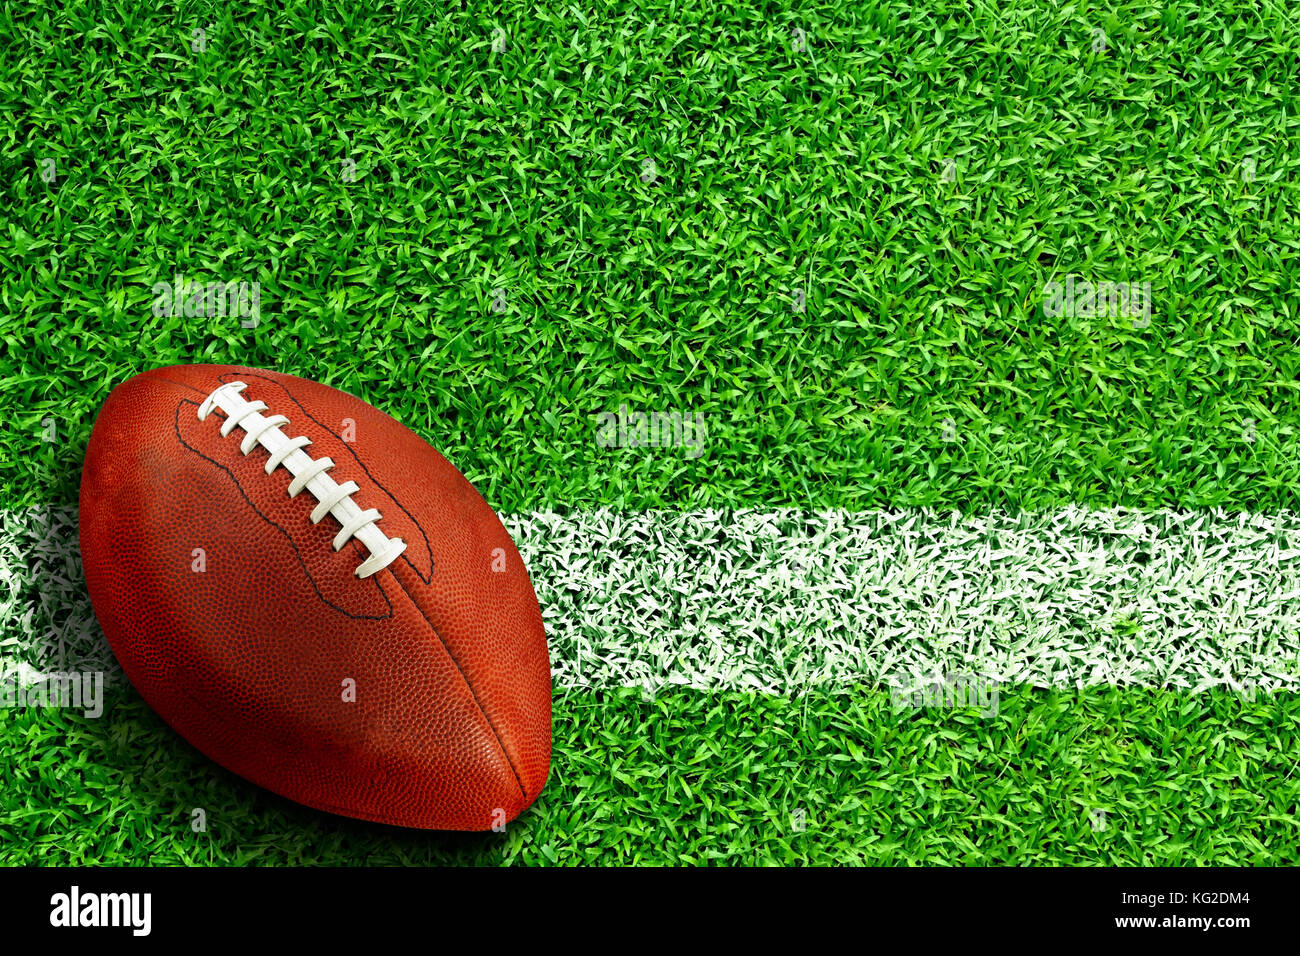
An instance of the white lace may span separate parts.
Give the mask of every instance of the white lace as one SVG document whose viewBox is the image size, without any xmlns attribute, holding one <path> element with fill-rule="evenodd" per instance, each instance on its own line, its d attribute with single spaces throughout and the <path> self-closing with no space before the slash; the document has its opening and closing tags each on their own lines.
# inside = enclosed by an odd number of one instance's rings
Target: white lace
<svg viewBox="0 0 1300 956">
<path fill-rule="evenodd" d="M 264 471 L 269 475 L 281 464 L 295 477 L 288 488 L 291 499 L 305 488 L 320 502 L 310 515 L 312 523 L 318 523 L 329 513 L 342 526 L 332 543 L 336 552 L 354 537 L 367 547 L 371 555 L 355 570 L 358 578 L 366 578 L 392 563 L 407 547 L 401 538 L 388 538 L 375 524 L 383 517 L 377 509 L 362 510 L 350 497 L 360 488 L 351 480 L 340 486 L 327 473 L 335 464 L 330 458 L 314 459 L 301 449 L 312 443 L 305 435 L 291 439 L 280 429 L 290 421 L 282 415 L 265 417 L 259 413 L 269 410 L 264 402 L 249 402 L 239 394 L 248 386 L 243 382 L 231 382 L 216 388 L 198 408 L 198 420 L 203 421 L 217 407 L 227 414 L 221 430 L 222 437 L 228 436 L 237 426 L 246 431 L 239 450 L 246 456 L 259 445 L 270 453 Z"/>
</svg>

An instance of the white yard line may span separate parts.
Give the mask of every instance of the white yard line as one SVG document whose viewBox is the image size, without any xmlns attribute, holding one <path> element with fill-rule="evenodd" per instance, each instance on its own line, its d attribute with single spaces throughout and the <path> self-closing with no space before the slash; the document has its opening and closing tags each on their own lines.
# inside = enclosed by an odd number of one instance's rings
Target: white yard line
<svg viewBox="0 0 1300 956">
<path fill-rule="evenodd" d="M 556 687 L 642 686 L 750 689 L 781 694 L 861 683 L 917 684 L 943 676 L 1048 686 L 1141 685 L 1200 690 L 1213 686 L 1294 689 L 1300 684 L 1300 514 L 1066 509 L 1047 512 L 958 515 L 947 512 L 738 511 L 529 513 L 505 517 L 528 564 L 546 618 Z M 64 508 L 0 512 L 0 651 L 8 670 L 27 674 L 73 669 L 118 672 L 93 616 L 78 567 L 75 512 Z"/>
</svg>

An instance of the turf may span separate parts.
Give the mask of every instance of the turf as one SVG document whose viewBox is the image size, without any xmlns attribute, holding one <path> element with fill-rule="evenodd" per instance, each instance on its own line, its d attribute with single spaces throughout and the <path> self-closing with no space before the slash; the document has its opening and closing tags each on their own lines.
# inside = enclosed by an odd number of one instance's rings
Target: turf
<svg viewBox="0 0 1300 956">
<path fill-rule="evenodd" d="M 178 361 L 227 361 L 308 374 L 377 402 L 432 438 L 506 511 L 546 505 L 978 505 L 1290 506 L 1299 470 L 1295 290 L 1296 119 L 1284 95 L 1295 72 L 1300 33 L 1285 4 L 1122 3 L 1111 9 L 1015 3 L 819 3 L 790 12 L 751 2 L 714 13 L 667 3 L 320 6 L 254 11 L 165 2 L 130 15 L 94 2 L 0 11 L 0 107 L 15 120 L 0 137 L 0 216 L 7 222 L 0 386 L 5 421 L 0 479 L 19 504 L 72 498 L 82 445 L 107 389 L 136 369 Z M 592 417 L 624 404 L 705 414 L 713 439 L 698 460 L 597 446 Z M 1118 319 L 1044 319 L 1044 284 L 1070 276 L 1151 283 L 1155 305 L 1149 329 Z M 261 324 L 152 316 L 151 284 L 180 274 L 198 280 L 263 282 Z M 46 417 L 57 422 L 57 442 L 42 442 Z"/>
<path fill-rule="evenodd" d="M 916 2 L 743 3 L 703 10 L 672 2 L 228 6 L 180 2 L 137 8 L 77 0 L 0 10 L 0 481 L 4 508 L 74 506 L 86 439 L 107 390 L 134 372 L 165 363 L 212 361 L 274 368 L 333 383 L 382 407 L 432 441 L 504 512 L 726 508 L 875 509 L 1223 508 L 1271 515 L 1293 509 L 1300 472 L 1297 288 L 1297 15 L 1282 2 L 1068 4 Z M 679 689 L 645 702 L 629 689 L 567 689 L 557 703 L 555 769 L 542 803 L 499 838 L 413 835 L 321 817 L 245 786 L 198 757 L 126 691 L 98 723 L 61 711 L 0 711 L 0 753 L 13 778 L 0 807 L 0 860 L 7 862 L 806 862 L 1295 863 L 1295 700 L 1146 688 L 1006 689 L 998 718 L 887 715 L 887 693 L 864 686 L 789 696 Z M 261 320 L 154 315 L 152 285 L 174 277 L 261 283 Z M 1046 283 L 1068 277 L 1152 284 L 1150 325 L 1123 318 L 1044 315 Z M 604 447 L 596 416 L 624 407 L 704 416 L 705 449 Z M 5 635 L 41 607 L 39 594 L 6 603 Z M 209 808 L 208 833 L 187 829 L 192 806 Z"/>
<path fill-rule="evenodd" d="M 1184 696 L 1138 689 L 1004 694 L 996 718 L 984 719 L 973 709 L 899 713 L 888 695 L 862 687 L 848 694 L 800 699 L 678 690 L 646 698 L 634 691 L 570 692 L 556 699 L 557 751 L 551 778 L 537 805 L 501 834 L 453 835 L 405 831 L 326 816 L 256 790 L 212 764 L 178 738 L 136 696 L 117 695 L 103 719 L 91 722 L 70 711 L 1 711 L 0 756 L 12 770 L 0 819 L 0 862 L 54 864 L 128 859 L 141 864 L 479 863 L 582 864 L 862 864 L 1293 865 L 1300 861 L 1296 813 L 1300 707 L 1293 695 L 1244 700 L 1223 692 Z M 206 814 L 206 832 L 192 829 L 195 807 Z"/>
</svg>

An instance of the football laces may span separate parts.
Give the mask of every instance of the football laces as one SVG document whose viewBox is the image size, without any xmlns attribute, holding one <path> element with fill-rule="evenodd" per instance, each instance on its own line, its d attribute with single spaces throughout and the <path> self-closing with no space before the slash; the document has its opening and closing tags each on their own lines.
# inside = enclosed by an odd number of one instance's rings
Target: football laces
<svg viewBox="0 0 1300 956">
<path fill-rule="evenodd" d="M 336 552 L 354 537 L 368 549 L 369 555 L 356 570 L 357 577 L 365 579 L 386 567 L 403 553 L 407 546 L 401 538 L 390 538 L 376 525 L 383 517 L 378 509 L 362 510 L 351 497 L 361 488 L 352 480 L 339 485 L 328 473 L 336 464 L 328 457 L 316 459 L 303 450 L 313 442 L 305 436 L 290 437 L 281 429 L 291 421 L 280 414 L 263 416 L 270 408 L 261 401 L 250 402 L 241 395 L 248 384 L 238 381 L 223 384 L 211 392 L 198 408 L 198 419 L 202 422 L 216 409 L 225 413 L 220 435 L 227 438 L 237 427 L 244 431 L 239 451 L 246 457 L 258 446 L 270 453 L 264 469 L 268 476 L 278 467 L 283 467 L 294 477 L 288 488 L 289 498 L 295 498 L 305 489 L 318 501 L 310 516 L 311 523 L 318 524 L 327 515 L 333 516 L 341 528 L 332 542 Z"/>
</svg>

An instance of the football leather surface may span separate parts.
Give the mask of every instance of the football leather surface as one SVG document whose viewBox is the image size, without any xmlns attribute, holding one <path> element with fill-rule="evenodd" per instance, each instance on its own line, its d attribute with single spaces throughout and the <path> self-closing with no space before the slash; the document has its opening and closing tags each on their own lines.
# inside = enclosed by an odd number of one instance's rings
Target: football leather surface
<svg viewBox="0 0 1300 956">
<path fill-rule="evenodd" d="M 80 540 L 85 575 L 96 614 L 127 676 L 149 704 L 181 735 L 211 759 L 250 781 L 307 806 L 356 818 L 417 828 L 489 830 L 514 818 L 536 799 L 548 775 L 551 739 L 551 690 L 548 651 L 539 607 L 523 561 L 500 520 L 466 478 L 419 436 L 362 400 L 319 383 L 269 371 L 230 366 L 193 365 L 161 368 L 135 376 L 113 390 L 97 417 L 86 454 L 80 493 Z"/>
</svg>

